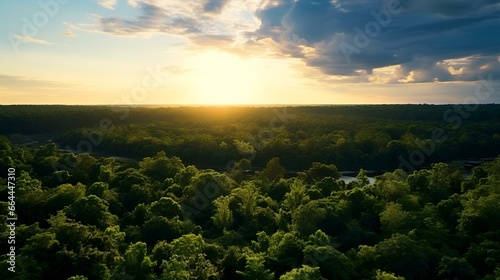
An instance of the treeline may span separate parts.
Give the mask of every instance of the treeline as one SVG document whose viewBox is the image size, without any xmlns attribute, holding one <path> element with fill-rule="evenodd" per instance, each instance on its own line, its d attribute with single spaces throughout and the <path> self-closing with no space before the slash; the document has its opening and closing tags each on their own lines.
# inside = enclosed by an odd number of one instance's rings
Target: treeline
<svg viewBox="0 0 500 280">
<path fill-rule="evenodd" d="M 76 129 L 66 133 L 57 139 L 60 147 L 88 151 L 88 146 L 79 145 L 91 135 L 95 141 L 90 150 L 103 155 L 115 155 L 139 159 L 164 151 L 170 156 L 178 156 L 186 163 L 205 168 L 224 169 L 230 161 L 246 158 L 251 160 L 253 167 L 263 168 L 272 157 L 279 157 L 287 170 L 297 171 L 305 169 L 314 162 L 334 164 L 342 170 L 374 169 L 381 170 L 391 170 L 401 167 L 401 162 L 410 162 L 415 168 L 428 167 L 434 162 L 450 162 L 467 158 L 493 157 L 500 154 L 500 105 L 480 105 L 474 110 L 467 111 L 465 107 L 426 105 L 371 105 L 367 106 L 295 107 L 271 108 L 209 108 L 134 108 L 125 120 L 131 123 L 110 122 L 110 128 L 103 129 L 98 126 L 99 121 L 95 120 L 93 126 Z"/>
<path fill-rule="evenodd" d="M 62 152 L 53 144 L 37 147 L 13 147 L 5 137 L 0 137 L 0 168 L 16 167 L 16 212 L 18 216 L 16 232 L 16 273 L 8 272 L 7 246 L 0 246 L 0 279 L 7 279 L 232 279 L 309 279 L 500 279 L 500 158 L 472 169 L 471 175 L 465 179 L 462 167 L 457 164 L 436 163 L 430 169 L 414 171 L 411 175 L 399 169 L 376 177 L 375 184 L 370 184 L 364 170 L 360 170 L 356 180 L 347 184 L 339 178 L 339 173 L 335 165 L 316 162 L 304 169 L 297 178 L 284 179 L 285 169 L 281 158 L 271 158 L 259 174 L 251 175 L 244 172 L 253 164 L 247 159 L 239 160 L 230 173 L 199 169 L 161 151 L 153 156 L 143 158 L 137 162 L 120 163 L 111 158 Z M 3 195 L 0 204 L 0 244 L 7 244 L 9 230 L 7 226 L 8 204 Z M 0 193 L 8 193 L 5 175 L 3 171 L 0 180 Z"/>
</svg>

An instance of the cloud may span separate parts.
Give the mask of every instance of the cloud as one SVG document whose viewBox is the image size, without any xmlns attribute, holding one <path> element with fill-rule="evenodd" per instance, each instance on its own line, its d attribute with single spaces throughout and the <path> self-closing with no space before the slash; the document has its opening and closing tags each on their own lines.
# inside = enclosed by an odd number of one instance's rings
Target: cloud
<svg viewBox="0 0 500 280">
<path fill-rule="evenodd" d="M 18 35 L 14 35 L 14 37 L 26 43 L 31 43 L 47 45 L 53 45 L 56 43 L 52 43 L 45 40 L 39 39 L 32 37 L 24 35 L 25 36 Z"/>
<path fill-rule="evenodd" d="M 165 71 L 166 70 L 170 73 L 174 75 L 182 75 L 189 71 L 190 71 L 181 66 L 175 65 L 170 65 L 166 67 L 165 66 Z"/>
<path fill-rule="evenodd" d="M 72 30 L 72 29 L 69 28 L 65 30 L 62 34 L 63 36 L 68 37 L 76 37 L 76 36 Z"/>
<path fill-rule="evenodd" d="M 76 85 L 63 83 L 60 82 L 40 79 L 29 77 L 16 76 L 6 75 L 0 75 L 0 87 L 4 88 L 17 89 L 28 89 L 32 88 L 36 89 L 45 88 L 49 89 L 60 88 L 71 88 Z"/>
<path fill-rule="evenodd" d="M 191 37 L 191 41 L 195 44 L 199 46 L 210 46 L 219 45 L 230 44 L 233 42 L 233 38 L 231 36 L 221 35 L 197 35 L 199 36 L 195 36 Z"/>
<path fill-rule="evenodd" d="M 99 0 L 98 3 L 101 6 L 108 9 L 114 9 L 115 5 L 116 7 L 117 1 L 118 0 Z"/>
<path fill-rule="evenodd" d="M 168 26 L 165 24 L 166 18 L 164 10 L 159 7 L 145 3 L 140 3 L 141 14 L 135 19 L 125 19 L 118 17 L 98 17 L 99 27 L 103 32 L 121 36 L 131 36 L 147 34 L 158 32 L 164 32 L 181 33 L 185 30 L 192 30 L 196 28 L 188 25 L 188 20 L 181 17 L 177 18 L 173 18 Z M 183 24 L 187 26 L 183 29 Z"/>
<path fill-rule="evenodd" d="M 303 60 L 308 67 L 319 70 L 325 80 L 341 82 L 414 83 L 457 81 L 472 81 L 489 74 L 500 76 L 498 65 L 500 38 L 497 34 L 500 27 L 500 0 L 444 0 L 440 1 L 426 0 L 417 1 L 405 0 L 249 0 L 241 2 L 225 0 L 208 0 L 193 2 L 181 0 L 127 0 L 128 5 L 139 13 L 134 17 L 108 16 L 96 15 L 94 24 L 74 25 L 79 30 L 109 34 L 114 36 L 143 37 L 165 34 L 183 37 L 190 41 L 193 48 L 204 49 L 209 48 L 246 55 L 254 54 Z M 460 67 L 454 64 L 458 60 L 462 61 Z"/>
<path fill-rule="evenodd" d="M 351 77 L 345 80 L 371 81 L 384 75 L 384 81 L 390 83 L 456 81 L 470 81 L 489 74 L 500 77 L 500 71 L 498 59 L 500 55 L 500 38 L 497 34 L 500 27 L 500 0 L 487 0 L 435 1 L 385 0 L 381 1 L 363 0 L 354 1 L 346 0 L 282 0 L 268 2 L 255 13 L 262 23 L 255 32 L 249 34 L 257 42 L 265 38 L 269 38 L 276 42 L 280 53 L 284 56 L 290 56 L 303 59 L 308 66 L 318 69 L 326 76 L 337 75 Z M 370 79 L 376 69 L 391 69 L 391 73 L 378 73 Z M 462 59 L 462 66 L 455 70 L 452 61 L 458 59 Z"/>
<path fill-rule="evenodd" d="M 211 13 L 211 12 L 215 13 L 219 13 L 229 1 L 230 0 L 209 0 L 204 4 L 203 8 L 205 12 L 207 12 Z"/>
<path fill-rule="evenodd" d="M 486 7 L 491 4 L 495 4 L 499 1 L 491 0 L 462 0 L 458 1 L 454 0 L 442 0 L 438 1 L 428 0 L 421 0 L 414 3 L 414 7 L 427 11 L 447 16 L 453 16 L 462 15 L 473 12 Z"/>
<path fill-rule="evenodd" d="M 0 90 L 2 94 L 1 104 L 76 104 L 74 103 L 85 104 L 99 103 L 103 104 L 111 101 L 106 99 L 99 87 L 91 85 L 81 84 L 75 83 L 75 84 L 33 77 L 8 75 L 0 74 Z"/>
<path fill-rule="evenodd" d="M 129 0 L 128 5 L 134 8 L 139 9 L 140 13 L 136 18 L 110 17 L 95 15 L 96 24 L 92 25 L 78 25 L 79 29 L 83 31 L 105 33 L 117 36 L 136 37 L 147 37 L 156 34 L 172 34 L 176 35 L 200 33 L 200 24 L 196 18 L 178 9 L 170 9 L 172 5 L 162 5 L 162 1 L 140 0 Z"/>
<path fill-rule="evenodd" d="M 76 34 L 74 34 L 73 29 L 74 27 L 71 25 L 65 22 L 64 23 L 66 26 L 67 24 L 67 28 L 64 32 L 60 33 L 65 37 L 76 37 Z"/>
<path fill-rule="evenodd" d="M 115 36 L 130 37 L 147 37 L 166 34 L 183 37 L 205 48 L 211 47 L 207 43 L 230 45 L 244 43 L 248 40 L 246 33 L 255 30 L 258 26 L 257 20 L 253 15 L 259 4 L 260 0 L 249 0 L 241 2 L 226 0 L 209 0 L 190 2 L 183 0 L 172 0 L 168 1 L 156 0 L 128 0 L 127 5 L 138 12 L 135 17 L 93 15 L 95 20 L 92 24 L 74 24 L 75 28 L 81 31 L 103 33 Z M 214 49 L 220 49 L 222 45 L 214 45 Z"/>
</svg>

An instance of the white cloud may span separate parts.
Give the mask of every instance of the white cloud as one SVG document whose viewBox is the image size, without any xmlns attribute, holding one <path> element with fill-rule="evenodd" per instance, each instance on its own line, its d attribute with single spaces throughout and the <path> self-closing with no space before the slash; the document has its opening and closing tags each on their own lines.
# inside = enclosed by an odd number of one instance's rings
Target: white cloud
<svg viewBox="0 0 500 280">
<path fill-rule="evenodd" d="M 56 43 L 52 43 L 45 40 L 39 39 L 33 37 L 27 36 L 15 35 L 14 37 L 24 42 L 29 43 L 33 43 L 47 45 L 53 45 Z"/>
<path fill-rule="evenodd" d="M 258 8 L 259 0 L 247 0 L 242 2 L 226 0 L 210 0 L 196 1 L 174 0 L 165 1 L 159 0 L 127 0 L 127 5 L 139 12 L 136 17 L 93 15 L 95 22 L 90 24 L 77 24 L 75 28 L 83 31 L 90 32 L 104 33 L 116 36 L 131 37 L 149 37 L 156 34 L 165 34 L 181 36 L 191 39 L 200 36 L 216 36 L 232 38 L 233 42 L 243 44 L 248 40 L 246 33 L 254 31 L 260 26 L 258 20 L 254 15 Z M 104 0 L 99 3 L 109 2 Z M 193 44 L 197 45 L 194 39 Z"/>
<path fill-rule="evenodd" d="M 76 37 L 76 36 L 71 28 L 68 25 L 68 29 L 67 27 L 66 31 L 65 31 L 61 34 L 66 37 Z"/>
<path fill-rule="evenodd" d="M 116 7 L 117 1 L 118 0 L 101 0 L 97 3 L 100 5 L 105 8 L 110 9 L 114 9 L 115 5 Z"/>
</svg>

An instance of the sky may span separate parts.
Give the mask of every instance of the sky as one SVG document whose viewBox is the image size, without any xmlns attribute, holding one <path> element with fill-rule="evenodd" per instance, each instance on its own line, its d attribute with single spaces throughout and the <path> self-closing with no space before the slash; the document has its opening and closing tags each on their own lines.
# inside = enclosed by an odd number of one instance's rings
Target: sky
<svg viewBox="0 0 500 280">
<path fill-rule="evenodd" d="M 284 104 L 402 104 L 413 103 L 450 104 L 500 103 L 500 0 L 317 0 L 313 1 L 291 0 L 86 0 L 23 0 L 25 1 L 0 1 L 0 104 L 166 104 L 173 105 Z"/>
</svg>

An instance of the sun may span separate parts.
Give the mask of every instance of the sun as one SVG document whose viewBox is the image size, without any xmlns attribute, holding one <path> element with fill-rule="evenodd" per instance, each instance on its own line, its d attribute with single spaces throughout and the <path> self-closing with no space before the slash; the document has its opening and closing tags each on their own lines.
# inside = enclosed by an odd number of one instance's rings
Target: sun
<svg viewBox="0 0 500 280">
<path fill-rule="evenodd" d="M 193 60 L 193 69 L 190 80 L 194 98 L 193 102 L 205 105 L 220 105 L 243 104 L 250 104 L 255 103 L 256 91 L 256 78 L 259 74 L 256 65 L 251 60 L 247 60 L 231 54 L 215 52 L 203 53 L 196 56 Z"/>
</svg>

